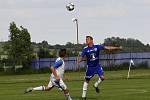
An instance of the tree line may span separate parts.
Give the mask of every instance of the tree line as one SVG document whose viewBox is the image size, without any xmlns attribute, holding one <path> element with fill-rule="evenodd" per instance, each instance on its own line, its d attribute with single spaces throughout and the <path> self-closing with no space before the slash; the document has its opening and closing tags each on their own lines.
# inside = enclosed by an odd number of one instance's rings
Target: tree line
<svg viewBox="0 0 150 100">
<path fill-rule="evenodd" d="M 16 22 L 11 22 L 9 28 L 9 40 L 5 42 L 0 42 L 0 55 L 8 55 L 8 58 L 4 60 L 8 60 L 14 66 L 20 64 L 24 66 L 24 68 L 28 67 L 30 64 L 31 59 L 36 58 L 43 58 L 56 57 L 60 48 L 66 48 L 67 50 L 67 55 L 70 56 L 77 56 L 86 45 L 85 43 L 81 44 L 76 44 L 69 42 L 68 41 L 65 45 L 55 44 L 57 45 L 52 45 L 50 44 L 45 40 L 39 43 L 33 42 L 32 43 L 30 34 L 27 29 L 22 26 L 18 27 L 17 26 L 15 23 Z M 117 51 L 117 54 L 119 52 L 150 52 L 150 45 L 142 43 L 141 41 L 137 39 L 130 38 L 124 39 L 126 38 L 113 37 L 109 37 L 111 38 L 106 38 L 103 43 L 98 43 L 100 44 L 112 46 L 123 46 L 124 49 L 121 51 Z M 111 51 L 109 52 L 104 51 L 101 53 L 116 53 L 116 52 Z"/>
</svg>

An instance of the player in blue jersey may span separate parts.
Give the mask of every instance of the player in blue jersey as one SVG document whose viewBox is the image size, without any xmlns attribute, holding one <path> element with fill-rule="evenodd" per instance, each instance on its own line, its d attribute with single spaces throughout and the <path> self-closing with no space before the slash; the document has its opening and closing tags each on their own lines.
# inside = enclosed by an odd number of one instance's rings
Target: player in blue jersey
<svg viewBox="0 0 150 100">
<path fill-rule="evenodd" d="M 96 74 L 98 74 L 99 77 L 98 82 L 97 80 L 93 86 L 98 94 L 100 91 L 98 87 L 100 83 L 104 80 L 104 73 L 103 69 L 99 63 L 99 54 L 101 50 L 118 50 L 123 48 L 121 47 L 106 46 L 102 45 L 94 45 L 93 40 L 94 39 L 90 36 L 86 36 L 86 43 L 87 45 L 82 51 L 81 57 L 78 59 L 78 63 L 82 62 L 84 59 L 85 56 L 87 60 L 87 68 L 85 76 L 85 81 L 83 85 L 83 89 L 82 98 L 84 100 L 86 100 L 86 96 L 89 82 L 92 77 Z"/>
<path fill-rule="evenodd" d="M 64 67 L 65 65 L 64 60 L 63 60 L 66 54 L 66 49 L 61 49 L 59 53 L 59 56 L 56 60 L 53 66 L 50 68 L 52 73 L 50 76 L 50 80 L 48 85 L 46 86 L 43 85 L 38 87 L 31 87 L 26 89 L 25 92 L 26 93 L 34 91 L 46 91 L 50 90 L 54 87 L 58 87 L 59 89 L 63 91 L 66 98 L 66 100 L 72 100 L 71 96 L 70 98 L 69 90 L 68 90 L 66 85 L 63 81 L 64 70 L 65 72 Z"/>
</svg>

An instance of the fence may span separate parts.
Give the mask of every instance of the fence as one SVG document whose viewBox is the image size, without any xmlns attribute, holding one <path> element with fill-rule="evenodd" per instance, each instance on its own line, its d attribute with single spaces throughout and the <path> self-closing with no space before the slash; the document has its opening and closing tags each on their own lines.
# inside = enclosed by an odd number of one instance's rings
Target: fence
<svg viewBox="0 0 150 100">
<path fill-rule="evenodd" d="M 106 54 L 100 55 L 100 62 L 102 65 L 103 66 L 109 67 L 111 65 L 119 65 L 126 62 L 130 62 L 130 61 L 132 58 L 135 64 L 136 65 L 137 65 L 143 62 L 147 62 L 148 66 L 150 66 L 150 52 L 147 52 L 143 53 L 127 53 L 113 54 Z"/>
<path fill-rule="evenodd" d="M 130 61 L 132 58 L 135 64 L 136 65 L 137 65 L 143 62 L 147 62 L 148 66 L 150 66 L 150 52 L 145 52 L 143 53 L 127 53 L 111 54 L 101 54 L 99 58 L 101 59 L 99 59 L 102 66 L 109 67 L 111 65 L 119 65 L 126 62 L 130 62 Z M 39 58 L 37 59 L 33 59 L 32 62 L 32 67 L 35 69 L 39 69 L 49 67 L 54 64 L 56 58 Z M 78 67 L 82 68 L 86 66 L 86 61 L 83 61 L 83 62 L 79 64 L 79 66 L 77 65 L 76 60 L 77 62 L 77 57 L 69 57 L 65 58 L 65 69 L 68 70 L 77 70 L 78 68 Z"/>
<path fill-rule="evenodd" d="M 32 68 L 37 69 L 45 68 L 49 67 L 53 65 L 56 59 L 57 58 L 40 58 L 36 59 L 33 59 L 32 62 Z M 77 57 L 66 57 L 65 60 L 65 70 L 76 70 L 80 67 L 81 68 L 85 67 L 86 63 L 85 61 L 81 62 L 79 66 L 78 67 L 76 60 L 77 62 Z"/>
</svg>

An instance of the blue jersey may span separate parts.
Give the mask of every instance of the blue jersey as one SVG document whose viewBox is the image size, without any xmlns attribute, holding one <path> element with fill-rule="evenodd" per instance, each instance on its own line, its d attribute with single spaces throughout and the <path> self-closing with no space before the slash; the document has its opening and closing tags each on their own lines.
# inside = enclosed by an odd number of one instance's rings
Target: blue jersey
<svg viewBox="0 0 150 100">
<path fill-rule="evenodd" d="M 102 45 L 94 45 L 91 47 L 88 46 L 83 49 L 82 52 L 81 56 L 83 57 L 86 56 L 87 58 L 87 63 L 88 67 L 96 67 L 99 63 L 99 54 L 100 50 L 104 50 L 104 46 Z"/>
</svg>

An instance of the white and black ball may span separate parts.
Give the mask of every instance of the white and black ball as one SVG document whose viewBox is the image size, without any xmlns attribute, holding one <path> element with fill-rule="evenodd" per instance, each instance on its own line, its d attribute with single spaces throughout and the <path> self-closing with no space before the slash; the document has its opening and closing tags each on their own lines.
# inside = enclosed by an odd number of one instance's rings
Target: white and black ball
<svg viewBox="0 0 150 100">
<path fill-rule="evenodd" d="M 68 3 L 66 6 L 67 10 L 69 11 L 73 11 L 74 9 L 74 4 L 72 3 Z"/>
</svg>

